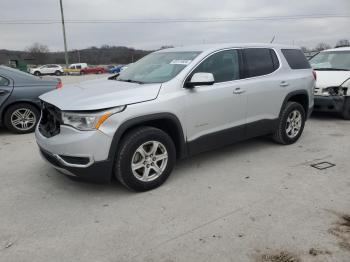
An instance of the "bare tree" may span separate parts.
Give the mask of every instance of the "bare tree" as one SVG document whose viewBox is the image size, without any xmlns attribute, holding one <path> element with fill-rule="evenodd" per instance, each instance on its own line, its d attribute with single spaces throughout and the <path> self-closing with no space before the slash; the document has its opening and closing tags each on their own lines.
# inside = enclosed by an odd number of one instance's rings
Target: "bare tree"
<svg viewBox="0 0 350 262">
<path fill-rule="evenodd" d="M 165 46 L 161 46 L 160 49 L 162 50 L 163 49 L 174 48 L 174 46 L 172 45 L 163 45 Z"/>
<path fill-rule="evenodd" d="M 350 41 L 347 39 L 342 39 L 338 41 L 337 42 L 335 46 L 336 47 L 346 47 L 350 46 Z"/>
<path fill-rule="evenodd" d="M 328 44 L 323 42 L 318 44 L 317 44 L 315 48 L 315 51 L 320 51 L 328 49 L 329 49 L 332 47 Z"/>
<path fill-rule="evenodd" d="M 307 47 L 303 46 L 301 46 L 301 50 L 305 53 L 305 52 L 309 52 L 310 51 Z"/>
<path fill-rule="evenodd" d="M 35 59 L 36 63 L 41 64 L 46 63 L 49 51 L 49 50 L 48 46 L 38 43 L 34 43 L 34 44 L 26 48 L 26 50 L 31 56 L 31 57 Z"/>
</svg>

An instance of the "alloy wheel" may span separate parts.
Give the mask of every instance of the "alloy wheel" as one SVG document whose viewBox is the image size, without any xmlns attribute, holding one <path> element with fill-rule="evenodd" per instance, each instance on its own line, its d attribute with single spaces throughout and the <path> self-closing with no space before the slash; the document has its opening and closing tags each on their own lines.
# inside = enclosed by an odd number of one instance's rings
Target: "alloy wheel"
<svg viewBox="0 0 350 262">
<path fill-rule="evenodd" d="M 22 108 L 15 110 L 11 115 L 11 122 L 12 126 L 21 131 L 26 131 L 31 129 L 36 123 L 36 117 L 34 112 L 27 108 Z"/>
<path fill-rule="evenodd" d="M 299 133 L 302 127 L 302 117 L 301 113 L 297 110 L 293 110 L 288 116 L 287 120 L 286 129 L 286 133 L 289 138 L 295 138 Z"/>
<path fill-rule="evenodd" d="M 133 175 L 139 180 L 145 182 L 149 182 L 154 180 L 161 176 L 165 169 L 167 165 L 168 159 L 168 153 L 164 145 L 157 141 L 149 141 L 144 143 L 139 147 L 137 149 L 133 155 L 132 160 L 131 167 Z"/>
</svg>

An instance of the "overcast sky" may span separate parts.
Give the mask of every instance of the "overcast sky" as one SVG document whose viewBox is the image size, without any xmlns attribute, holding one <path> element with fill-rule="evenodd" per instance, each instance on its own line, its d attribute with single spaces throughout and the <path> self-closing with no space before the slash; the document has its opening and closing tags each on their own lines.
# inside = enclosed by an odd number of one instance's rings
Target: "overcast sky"
<svg viewBox="0 0 350 262">
<path fill-rule="evenodd" d="M 318 43 L 323 41 L 333 46 L 337 40 L 344 38 L 350 39 L 350 17 L 320 19 L 247 21 L 229 22 L 203 23 L 129 24 L 125 23 L 105 24 L 74 24 L 70 23 L 66 24 L 68 49 L 77 49 L 105 44 L 112 45 L 123 45 L 131 47 L 147 49 L 154 49 L 164 45 L 171 45 L 178 46 L 202 43 L 247 42 L 268 42 L 276 35 L 275 43 L 294 44 L 301 46 L 313 47 Z M 188 19 L 283 16 L 326 14 L 350 14 L 350 0 L 205 0 L 63 0 L 65 15 L 66 20 L 137 19 Z M 63 44 L 62 29 L 60 24 L 46 24 L 32 25 L 0 24 L 0 49 L 22 50 L 36 42 L 48 45 L 51 51 L 63 50 Z M 59 0 L 1 0 L 0 21 L 8 20 L 39 19 L 60 19 Z"/>
</svg>

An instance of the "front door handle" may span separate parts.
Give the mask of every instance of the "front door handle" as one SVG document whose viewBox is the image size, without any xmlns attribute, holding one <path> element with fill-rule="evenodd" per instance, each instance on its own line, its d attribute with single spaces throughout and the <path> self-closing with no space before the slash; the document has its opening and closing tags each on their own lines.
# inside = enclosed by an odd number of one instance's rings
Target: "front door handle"
<svg viewBox="0 0 350 262">
<path fill-rule="evenodd" d="M 0 89 L 0 95 L 4 95 L 8 93 L 10 91 Z"/>
<path fill-rule="evenodd" d="M 285 87 L 289 86 L 289 83 L 285 81 L 282 81 L 280 84 L 281 87 Z"/>
<path fill-rule="evenodd" d="M 233 94 L 242 94 L 246 91 L 240 88 L 236 88 L 233 92 Z"/>
</svg>

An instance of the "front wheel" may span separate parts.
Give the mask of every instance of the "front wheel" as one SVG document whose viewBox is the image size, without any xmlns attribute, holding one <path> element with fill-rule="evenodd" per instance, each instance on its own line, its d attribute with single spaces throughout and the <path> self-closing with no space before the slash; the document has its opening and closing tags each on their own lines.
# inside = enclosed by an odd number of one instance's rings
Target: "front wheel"
<svg viewBox="0 0 350 262">
<path fill-rule="evenodd" d="M 58 76 L 59 76 L 63 73 L 61 71 L 57 70 L 56 72 L 55 70 L 55 75 Z"/>
<path fill-rule="evenodd" d="M 34 74 L 36 76 L 40 76 L 42 74 L 38 71 L 35 71 Z"/>
<path fill-rule="evenodd" d="M 34 131 L 37 124 L 39 120 L 40 116 L 39 110 L 34 106 L 30 104 L 24 103 L 19 103 L 21 104 L 16 104 L 8 108 L 5 113 L 5 126 L 11 131 L 20 134 L 30 133 Z"/>
<path fill-rule="evenodd" d="M 350 97 L 345 97 L 345 100 L 343 108 L 342 117 L 346 120 L 350 120 Z"/>
<path fill-rule="evenodd" d="M 287 102 L 286 106 L 283 109 L 279 121 L 277 129 L 273 135 L 273 139 L 278 143 L 286 145 L 292 144 L 296 142 L 302 134 L 304 128 L 306 116 L 305 111 L 302 105 L 296 102 Z"/>
<path fill-rule="evenodd" d="M 145 191 L 153 189 L 164 183 L 170 174 L 175 164 L 176 158 L 176 153 L 174 143 L 168 134 L 159 129 L 151 127 L 141 127 L 130 131 L 122 141 L 120 147 L 115 164 L 114 172 L 116 177 L 123 185 L 132 190 L 137 191 Z"/>
</svg>

